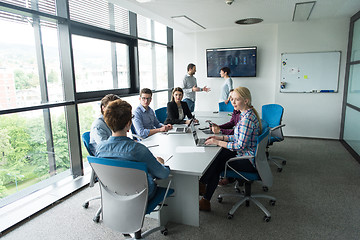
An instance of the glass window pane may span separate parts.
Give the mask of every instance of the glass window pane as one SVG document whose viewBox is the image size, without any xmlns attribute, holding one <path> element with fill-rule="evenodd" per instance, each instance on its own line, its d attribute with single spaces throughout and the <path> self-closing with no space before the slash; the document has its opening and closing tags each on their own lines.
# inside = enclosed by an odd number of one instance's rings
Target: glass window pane
<svg viewBox="0 0 360 240">
<path fill-rule="evenodd" d="M 130 88 L 130 83 L 129 64 L 129 48 L 128 46 L 124 44 L 116 43 L 116 47 L 117 65 L 118 88 Z"/>
<path fill-rule="evenodd" d="M 128 45 L 117 43 L 115 43 L 117 67 L 117 81 L 114 80 L 112 72 L 111 42 L 92 38 L 75 35 L 73 35 L 73 48 L 74 58 L 76 89 L 77 92 L 81 92 L 122 88 L 130 88 L 129 65 L 129 49 Z"/>
<path fill-rule="evenodd" d="M 30 23 L 21 23 L 11 22 L 1 19 L 0 20 L 1 35 L 0 40 L 0 87 L 1 91 L 0 102 L 0 109 L 6 109 L 18 107 L 23 107 L 35 105 L 39 105 L 41 101 L 40 89 L 34 35 L 34 31 Z"/>
<path fill-rule="evenodd" d="M 151 40 L 152 39 L 151 28 L 151 21 L 150 19 L 138 14 L 137 17 L 137 21 L 138 37 Z"/>
<path fill-rule="evenodd" d="M 164 46 L 160 45 L 156 45 L 155 47 L 156 57 L 156 85 L 155 89 L 167 89 L 168 87 L 168 72 L 167 65 L 168 67 L 167 58 L 167 48 Z"/>
<path fill-rule="evenodd" d="M 344 139 L 352 148 L 355 152 L 360 155 L 360 120 L 359 122 L 360 116 L 360 112 L 356 111 L 351 108 L 347 107 L 346 110 L 346 115 L 344 129 Z"/>
<path fill-rule="evenodd" d="M 63 101 L 64 99 L 63 86 L 61 76 L 60 64 L 58 44 L 57 29 L 55 28 L 46 27 L 42 26 L 41 29 L 42 39 L 44 54 L 46 74 L 48 93 L 49 102 L 54 102 Z"/>
<path fill-rule="evenodd" d="M 349 76 L 348 94 L 347 99 L 347 103 L 351 104 L 355 106 L 360 107 L 360 64 L 356 64 L 354 65 L 350 65 Z"/>
<path fill-rule="evenodd" d="M 76 90 L 78 92 L 94 91 L 97 90 L 113 89 L 112 65 L 111 64 L 111 43 L 107 41 L 100 40 L 81 36 L 73 35 L 72 41 L 73 45 L 74 65 L 75 70 Z"/>
<path fill-rule="evenodd" d="M 155 21 L 154 22 L 154 41 L 156 41 L 162 43 L 167 43 L 167 31 L 166 26 L 162 24 Z"/>
<path fill-rule="evenodd" d="M 354 23 L 353 37 L 352 42 L 351 58 L 351 61 L 355 61 L 360 60 L 360 19 Z"/>
<path fill-rule="evenodd" d="M 155 74 L 153 71 L 153 61 L 155 61 L 154 56 L 154 51 L 152 51 L 152 45 L 154 44 L 147 42 L 143 41 L 139 41 L 138 53 L 139 55 L 139 70 L 140 88 L 146 88 L 153 89 L 155 88 L 155 84 L 153 82 L 153 78 L 154 80 L 153 74 Z"/>
<path fill-rule="evenodd" d="M 1 198 L 32 186 L 37 183 L 70 169 L 69 155 L 68 150 L 68 142 L 64 110 L 63 106 L 56 108 L 32 111 L 13 114 L 0 115 L 0 157 L 2 165 L 2 171 L 0 171 L 0 194 Z M 49 119 L 49 114 L 51 114 L 51 125 L 47 124 L 45 119 Z M 47 142 L 51 142 L 51 132 L 54 145 L 47 145 Z M 46 126 L 51 126 L 51 131 L 47 129 Z M 50 170 L 55 168 L 55 172 Z"/>
</svg>

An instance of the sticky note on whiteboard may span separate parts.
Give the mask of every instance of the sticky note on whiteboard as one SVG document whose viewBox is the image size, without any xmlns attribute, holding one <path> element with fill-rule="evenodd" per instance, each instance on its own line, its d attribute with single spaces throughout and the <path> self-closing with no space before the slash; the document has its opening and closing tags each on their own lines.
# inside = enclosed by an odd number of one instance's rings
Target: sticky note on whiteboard
<svg viewBox="0 0 360 240">
<path fill-rule="evenodd" d="M 304 75 L 304 79 L 308 79 L 308 75 Z"/>
</svg>

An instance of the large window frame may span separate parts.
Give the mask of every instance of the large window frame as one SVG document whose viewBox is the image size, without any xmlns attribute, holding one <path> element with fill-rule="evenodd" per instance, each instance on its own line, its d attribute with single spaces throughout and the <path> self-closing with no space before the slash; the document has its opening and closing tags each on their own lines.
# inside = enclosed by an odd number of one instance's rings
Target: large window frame
<svg viewBox="0 0 360 240">
<path fill-rule="evenodd" d="M 173 65 L 173 30 L 167 26 L 167 43 L 158 42 L 150 39 L 140 38 L 137 35 L 137 15 L 129 10 L 129 35 L 117 32 L 111 29 L 105 29 L 74 21 L 70 19 L 69 12 L 69 5 L 68 0 L 55 0 L 56 4 L 56 15 L 52 15 L 44 12 L 39 11 L 36 0 L 33 0 L 31 8 L 27 8 L 6 3 L 0 1 L 0 10 L 33 18 L 34 20 L 34 33 L 36 44 L 36 55 L 37 57 L 42 104 L 25 107 L 0 110 L 0 115 L 25 112 L 35 110 L 43 110 L 44 125 L 46 134 L 48 155 L 50 172 L 55 172 L 56 165 L 53 152 L 54 146 L 52 134 L 50 109 L 57 107 L 64 107 L 65 111 L 69 150 L 70 172 L 73 178 L 84 175 L 84 168 L 81 147 L 78 108 L 78 104 L 90 102 L 99 101 L 104 95 L 112 93 L 124 97 L 138 95 L 140 90 L 138 48 L 138 40 L 147 41 L 154 45 L 159 45 L 167 47 L 167 56 L 168 60 L 167 64 L 168 74 L 168 88 L 164 89 L 153 89 L 154 94 L 161 92 L 168 92 L 168 99 L 170 99 L 171 91 L 168 91 L 174 86 Z M 129 65 L 130 87 L 121 89 L 117 88 L 99 91 L 83 92 L 77 92 L 75 79 L 73 53 L 72 46 L 72 34 L 93 38 L 105 40 L 115 43 L 127 44 L 129 51 Z M 44 56 L 44 52 L 42 47 L 41 30 L 39 23 L 41 19 L 57 24 L 62 84 L 63 82 L 64 100 L 59 102 L 49 103 Z M 113 3 L 109 3 L 110 18 L 114 19 Z M 116 69 L 116 58 L 112 57 L 112 70 Z M 116 80 L 116 74 L 114 74 L 114 83 Z M 54 169 L 50 169 L 52 165 Z"/>
<path fill-rule="evenodd" d="M 349 109 L 360 114 L 360 107 L 352 104 L 348 102 L 349 88 L 351 71 L 351 67 L 358 66 L 360 65 L 360 60 L 352 60 L 352 53 L 354 32 L 354 28 L 355 22 L 360 21 L 360 11 L 350 18 L 350 23 L 349 38 L 348 43 L 347 56 L 345 76 L 344 91 L 341 122 L 340 141 L 345 147 L 360 164 L 360 154 L 354 150 L 348 142 L 344 139 L 345 125 L 347 118 L 346 112 L 348 108 Z"/>
</svg>

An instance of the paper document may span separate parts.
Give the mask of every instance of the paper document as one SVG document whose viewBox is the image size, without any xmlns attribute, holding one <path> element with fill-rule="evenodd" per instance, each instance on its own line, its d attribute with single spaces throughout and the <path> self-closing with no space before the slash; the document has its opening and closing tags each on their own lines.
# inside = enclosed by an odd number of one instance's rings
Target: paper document
<svg viewBox="0 0 360 240">
<path fill-rule="evenodd" d="M 205 152 L 205 148 L 204 147 L 188 146 L 177 146 L 176 149 L 176 153 L 188 153 L 201 152 Z"/>
</svg>

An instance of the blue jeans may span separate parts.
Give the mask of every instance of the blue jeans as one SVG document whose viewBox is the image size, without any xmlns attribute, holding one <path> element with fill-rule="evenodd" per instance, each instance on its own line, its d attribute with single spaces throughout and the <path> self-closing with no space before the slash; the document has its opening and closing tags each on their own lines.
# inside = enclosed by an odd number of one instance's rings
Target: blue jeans
<svg viewBox="0 0 360 240">
<path fill-rule="evenodd" d="M 183 99 L 184 102 L 186 102 L 191 112 L 194 112 L 195 102 L 187 98 Z"/>
</svg>

